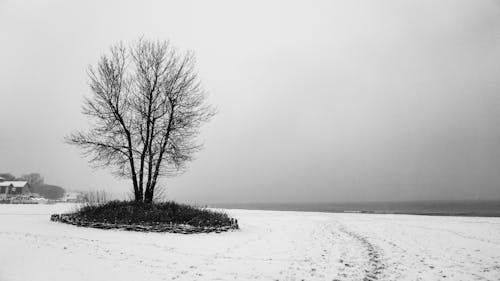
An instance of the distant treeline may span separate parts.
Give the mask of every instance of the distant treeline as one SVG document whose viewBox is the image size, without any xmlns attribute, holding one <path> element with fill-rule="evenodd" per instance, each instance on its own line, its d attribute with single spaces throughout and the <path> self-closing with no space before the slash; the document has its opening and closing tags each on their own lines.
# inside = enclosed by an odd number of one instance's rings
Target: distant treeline
<svg viewBox="0 0 500 281">
<path fill-rule="evenodd" d="M 47 199 L 58 199 L 64 196 L 65 191 L 64 188 L 55 185 L 45 184 L 44 179 L 39 173 L 33 173 L 27 174 L 17 177 L 9 173 L 0 173 L 0 177 L 4 178 L 7 181 L 15 181 L 17 180 L 22 181 L 26 181 L 28 182 L 33 193 L 37 193 L 41 196 Z"/>
</svg>

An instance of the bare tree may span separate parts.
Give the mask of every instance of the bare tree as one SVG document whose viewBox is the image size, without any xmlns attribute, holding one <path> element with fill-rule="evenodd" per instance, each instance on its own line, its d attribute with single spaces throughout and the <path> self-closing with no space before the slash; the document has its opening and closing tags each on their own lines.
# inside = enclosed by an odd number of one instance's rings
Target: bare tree
<svg viewBox="0 0 500 281">
<path fill-rule="evenodd" d="M 200 144 L 196 141 L 200 126 L 214 115 L 215 111 L 206 101 L 206 97 L 194 68 L 195 59 L 192 53 L 179 54 L 168 42 L 141 39 L 127 48 L 122 43 L 112 47 L 110 55 L 101 57 L 95 68 L 90 68 L 88 72 L 92 96 L 84 100 L 83 113 L 92 120 L 91 130 L 84 132 L 76 132 L 66 138 L 67 143 L 80 147 L 96 167 L 110 167 L 116 176 L 131 178 L 135 200 L 149 202 L 153 200 L 156 186 L 160 177 L 169 176 L 184 171 L 186 163 L 193 159 L 193 153 L 200 149 Z"/>
<path fill-rule="evenodd" d="M 31 187 L 40 186 L 44 184 L 44 178 L 38 173 L 29 173 L 31 174 L 26 174 L 21 176 L 20 179 L 26 180 Z"/>
<path fill-rule="evenodd" d="M 13 175 L 9 173 L 0 173 L 0 177 L 1 177 L 8 181 L 12 181 L 16 179 L 17 178 Z"/>
</svg>

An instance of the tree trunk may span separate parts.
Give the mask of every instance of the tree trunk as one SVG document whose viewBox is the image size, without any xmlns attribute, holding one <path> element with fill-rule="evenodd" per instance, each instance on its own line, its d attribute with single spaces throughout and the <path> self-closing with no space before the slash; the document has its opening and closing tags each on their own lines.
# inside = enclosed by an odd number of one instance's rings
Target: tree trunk
<svg viewBox="0 0 500 281">
<path fill-rule="evenodd" d="M 155 190 L 156 181 L 152 181 L 150 185 L 145 192 L 144 197 L 144 202 L 149 203 L 153 202 L 154 198 L 154 188 Z"/>
<path fill-rule="evenodd" d="M 153 199 L 153 191 L 152 193 L 151 189 L 147 189 L 145 193 L 144 200 L 144 202 L 148 203 L 152 203 Z"/>
</svg>

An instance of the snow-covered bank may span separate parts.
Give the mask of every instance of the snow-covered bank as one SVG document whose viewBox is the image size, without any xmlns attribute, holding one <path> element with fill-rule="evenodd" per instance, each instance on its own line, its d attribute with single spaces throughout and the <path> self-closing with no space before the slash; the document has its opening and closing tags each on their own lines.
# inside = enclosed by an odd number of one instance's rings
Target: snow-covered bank
<svg viewBox="0 0 500 281">
<path fill-rule="evenodd" d="M 227 211 L 239 220 L 241 230 L 227 233 L 186 235 L 163 233 L 141 233 L 81 228 L 49 221 L 49 215 L 73 208 L 72 205 L 57 204 L 53 205 L 0 205 L 0 281 L 27 280 L 209 280 L 337 280 L 385 280 L 500 280 L 500 218 L 446 217 L 435 217 L 404 215 L 345 214 L 234 210 Z"/>
</svg>

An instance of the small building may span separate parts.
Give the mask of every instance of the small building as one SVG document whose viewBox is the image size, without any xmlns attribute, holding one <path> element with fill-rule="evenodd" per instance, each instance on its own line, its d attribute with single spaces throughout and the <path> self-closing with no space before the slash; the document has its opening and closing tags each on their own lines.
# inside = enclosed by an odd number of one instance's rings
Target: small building
<svg viewBox="0 0 500 281">
<path fill-rule="evenodd" d="M 85 202 L 85 195 L 79 192 L 66 192 L 63 197 L 61 201 L 65 202 L 78 203 Z"/>
<path fill-rule="evenodd" d="M 30 187 L 27 181 L 6 181 L 2 178 L 0 178 L 0 200 L 7 200 L 11 198 L 12 197 L 14 197 L 31 193 Z"/>
</svg>

